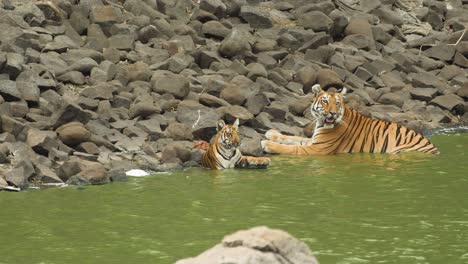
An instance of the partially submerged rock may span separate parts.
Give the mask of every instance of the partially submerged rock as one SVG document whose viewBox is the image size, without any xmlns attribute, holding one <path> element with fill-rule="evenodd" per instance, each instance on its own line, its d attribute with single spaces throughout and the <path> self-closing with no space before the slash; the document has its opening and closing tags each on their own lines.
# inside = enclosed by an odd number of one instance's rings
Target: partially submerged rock
<svg viewBox="0 0 468 264">
<path fill-rule="evenodd" d="M 293 237 L 284 231 L 261 226 L 245 230 L 239 231 L 225 237 L 221 243 L 195 257 L 177 261 L 176 264 L 209 264 L 236 263 L 240 264 L 257 263 L 265 263 L 274 264 L 278 263 L 305 264 L 319 264 L 306 244 Z"/>
</svg>

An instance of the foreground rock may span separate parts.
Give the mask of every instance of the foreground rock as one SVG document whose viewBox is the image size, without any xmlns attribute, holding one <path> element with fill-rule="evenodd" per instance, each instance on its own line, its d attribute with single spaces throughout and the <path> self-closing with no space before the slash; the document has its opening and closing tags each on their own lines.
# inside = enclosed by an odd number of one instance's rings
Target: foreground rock
<svg viewBox="0 0 468 264">
<path fill-rule="evenodd" d="M 221 243 L 206 251 L 196 257 L 177 261 L 176 264 L 221 264 L 225 263 L 242 264 L 251 264 L 255 263 L 276 264 L 288 263 L 293 264 L 319 264 L 306 244 L 293 237 L 289 234 L 281 230 L 271 229 L 267 227 L 261 226 L 245 230 L 239 231 L 224 238 Z"/>
</svg>

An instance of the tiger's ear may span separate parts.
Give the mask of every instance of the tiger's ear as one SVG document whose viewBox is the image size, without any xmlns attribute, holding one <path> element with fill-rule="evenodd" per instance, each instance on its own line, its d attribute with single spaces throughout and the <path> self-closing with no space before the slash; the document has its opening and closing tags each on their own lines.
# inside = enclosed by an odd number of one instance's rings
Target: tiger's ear
<svg viewBox="0 0 468 264">
<path fill-rule="evenodd" d="M 342 92 L 340 92 L 343 97 L 345 96 L 347 92 L 347 88 L 343 87 L 341 91 Z"/>
<path fill-rule="evenodd" d="M 222 119 L 218 121 L 217 124 L 217 131 L 218 131 L 222 130 L 225 125 L 224 119 L 223 121 Z"/>
<path fill-rule="evenodd" d="M 312 86 L 311 90 L 314 95 L 315 95 L 319 94 L 322 90 L 320 84 L 316 84 Z"/>
<path fill-rule="evenodd" d="M 239 119 L 237 118 L 233 124 L 233 127 L 236 129 L 238 129 L 239 123 Z"/>
</svg>

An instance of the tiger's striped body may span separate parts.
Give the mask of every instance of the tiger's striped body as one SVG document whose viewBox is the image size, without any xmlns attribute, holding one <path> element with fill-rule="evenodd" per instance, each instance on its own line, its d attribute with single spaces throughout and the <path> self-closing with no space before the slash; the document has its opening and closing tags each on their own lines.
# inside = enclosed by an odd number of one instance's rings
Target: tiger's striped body
<svg viewBox="0 0 468 264">
<path fill-rule="evenodd" d="M 426 138 L 421 134 L 398 124 L 369 118 L 362 115 L 343 104 L 343 95 L 339 93 L 330 93 L 319 90 L 315 99 L 311 107 L 312 114 L 317 118 L 317 124 L 312 138 L 307 138 L 287 136 L 273 130 L 267 131 L 266 136 L 269 140 L 262 141 L 262 146 L 265 151 L 271 153 L 280 153 L 300 155 L 326 155 L 338 153 L 353 153 L 357 152 L 378 153 L 397 153 L 411 151 L 416 151 L 434 154 L 439 153 L 436 147 Z"/>
<path fill-rule="evenodd" d="M 240 143 L 240 138 L 237 132 L 239 122 L 237 119 L 233 125 L 226 125 L 221 119 L 218 123 L 218 132 L 211 141 L 206 152 L 203 153 L 201 163 L 203 167 L 219 170 L 219 169 L 236 168 L 266 168 L 271 162 L 269 158 L 261 157 L 243 156 L 239 149 Z"/>
</svg>

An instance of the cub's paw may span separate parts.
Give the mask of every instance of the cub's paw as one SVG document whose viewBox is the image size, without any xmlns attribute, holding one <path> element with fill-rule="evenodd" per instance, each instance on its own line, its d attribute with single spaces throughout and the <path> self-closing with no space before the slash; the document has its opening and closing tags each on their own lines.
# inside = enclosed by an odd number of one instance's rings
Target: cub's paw
<svg viewBox="0 0 468 264">
<path fill-rule="evenodd" d="M 265 166 L 267 166 L 271 164 L 271 159 L 266 157 L 261 157 L 259 161 L 259 163 Z"/>
<path fill-rule="evenodd" d="M 265 137 L 268 139 L 275 141 L 279 139 L 280 135 L 281 137 L 282 135 L 279 131 L 272 129 L 268 130 L 265 134 Z"/>
</svg>

